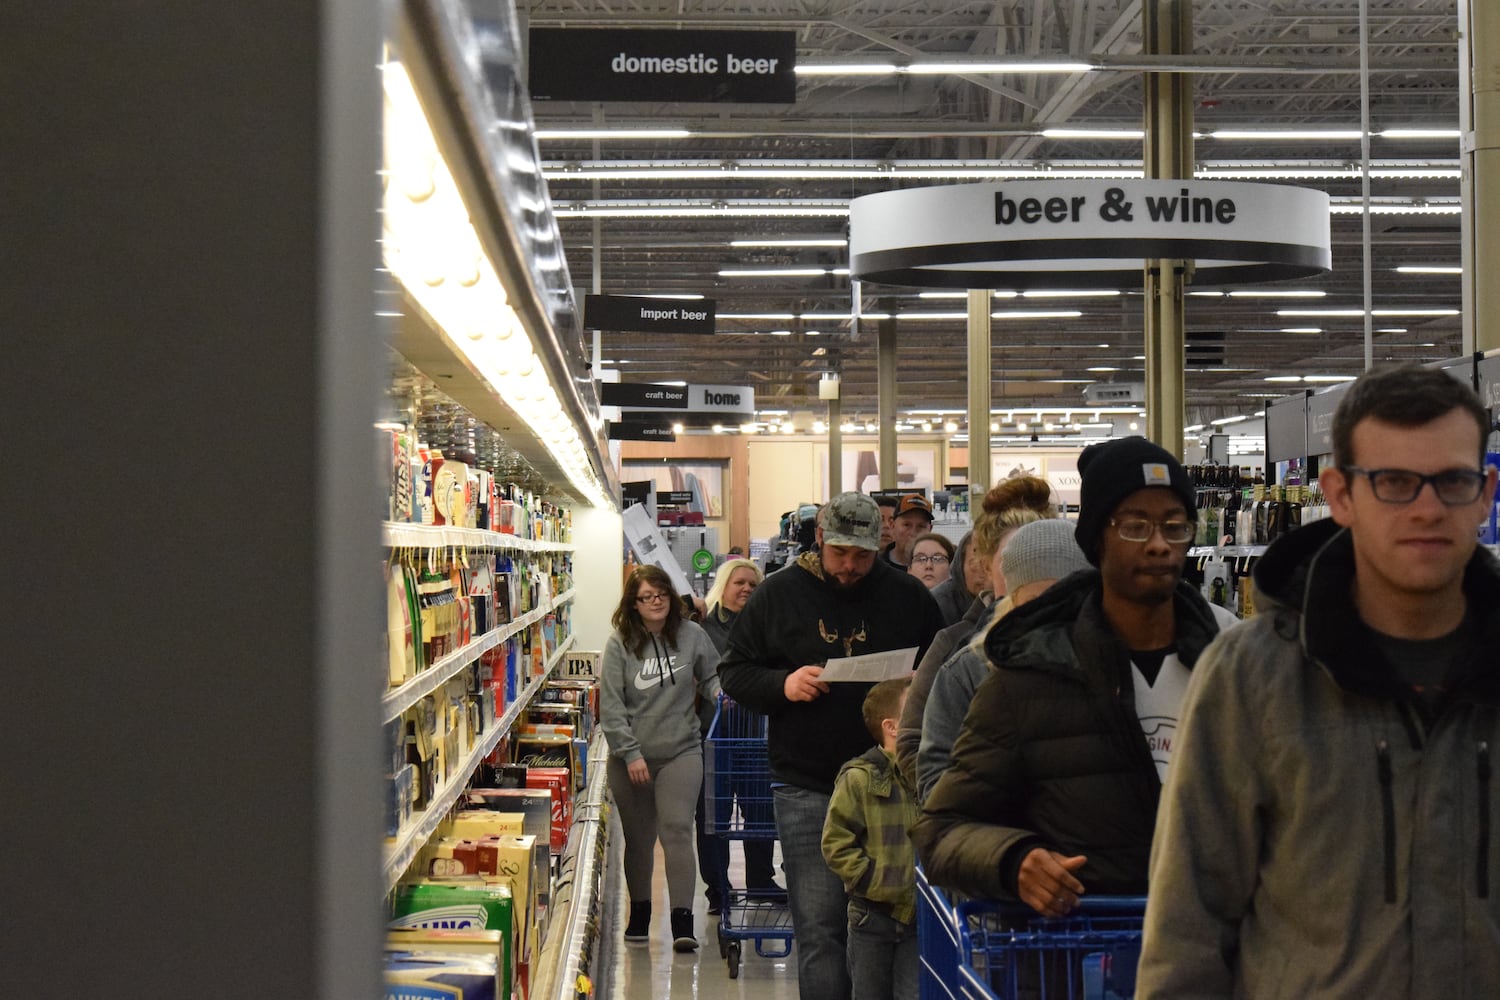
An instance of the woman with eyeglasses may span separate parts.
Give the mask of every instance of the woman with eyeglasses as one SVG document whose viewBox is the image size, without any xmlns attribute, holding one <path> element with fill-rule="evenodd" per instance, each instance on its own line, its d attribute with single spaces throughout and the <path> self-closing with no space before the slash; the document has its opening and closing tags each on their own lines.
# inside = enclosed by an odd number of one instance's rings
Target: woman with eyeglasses
<svg viewBox="0 0 1500 1000">
<path fill-rule="evenodd" d="M 694 813 L 702 782 L 701 713 L 712 708 L 720 689 L 717 675 L 718 653 L 703 627 L 685 619 L 671 579 L 661 568 L 647 565 L 632 571 L 611 621 L 615 631 L 606 642 L 602 657 L 600 723 L 610 748 L 606 772 L 625 838 L 624 867 L 631 904 L 625 940 L 637 943 L 649 941 L 655 844 L 660 840 L 666 869 L 673 947 L 677 952 L 697 949 L 691 906 L 696 878 L 694 852 Z"/>
<path fill-rule="evenodd" d="M 949 578 L 952 563 L 955 553 L 953 543 L 943 535 L 927 532 L 913 540 L 911 561 L 908 567 L 908 573 L 919 578 L 930 590 Z"/>
</svg>

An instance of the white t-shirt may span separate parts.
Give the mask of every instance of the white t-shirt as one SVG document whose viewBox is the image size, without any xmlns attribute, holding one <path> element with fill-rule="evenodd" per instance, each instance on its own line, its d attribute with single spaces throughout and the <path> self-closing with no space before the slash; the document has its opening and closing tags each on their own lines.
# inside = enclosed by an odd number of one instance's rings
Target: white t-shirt
<svg viewBox="0 0 1500 1000">
<path fill-rule="evenodd" d="M 1167 769 L 1172 757 L 1180 712 L 1191 674 L 1174 651 L 1165 656 L 1154 683 L 1149 683 L 1140 668 L 1132 664 L 1137 714 L 1160 779 L 1165 782 Z"/>
</svg>

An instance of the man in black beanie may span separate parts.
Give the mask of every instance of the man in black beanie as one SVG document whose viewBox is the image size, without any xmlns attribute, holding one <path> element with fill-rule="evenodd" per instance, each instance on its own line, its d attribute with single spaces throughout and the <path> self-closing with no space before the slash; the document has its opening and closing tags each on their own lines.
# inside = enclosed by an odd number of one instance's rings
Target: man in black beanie
<svg viewBox="0 0 1500 1000">
<path fill-rule="evenodd" d="M 1131 437 L 1092 445 L 1080 455 L 1081 507 L 1074 537 L 1094 569 L 1072 574 L 996 623 L 982 641 L 993 670 L 976 691 L 947 768 L 929 795 L 913 832 L 927 875 L 932 882 L 976 896 L 1023 901 L 1047 917 L 1066 914 L 1084 893 L 1143 894 L 1161 784 L 1171 760 L 1178 714 L 1191 668 L 1204 648 L 1235 616 L 1209 603 L 1180 577 L 1197 518 L 1194 491 L 1176 457 L 1142 437 Z"/>
</svg>

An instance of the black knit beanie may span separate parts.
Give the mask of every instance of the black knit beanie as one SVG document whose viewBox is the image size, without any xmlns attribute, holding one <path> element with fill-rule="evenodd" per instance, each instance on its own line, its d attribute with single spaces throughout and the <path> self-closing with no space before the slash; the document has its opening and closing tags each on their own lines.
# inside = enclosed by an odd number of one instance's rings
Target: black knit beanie
<svg viewBox="0 0 1500 1000">
<path fill-rule="evenodd" d="M 1176 492 L 1186 508 L 1190 519 L 1196 519 L 1196 495 L 1184 468 L 1178 460 L 1163 448 L 1143 437 L 1131 436 L 1090 445 L 1080 454 L 1077 464 L 1081 476 L 1080 509 L 1075 534 L 1078 544 L 1091 563 L 1098 564 L 1099 540 L 1116 507 L 1128 496 L 1145 487 L 1164 487 Z"/>
</svg>

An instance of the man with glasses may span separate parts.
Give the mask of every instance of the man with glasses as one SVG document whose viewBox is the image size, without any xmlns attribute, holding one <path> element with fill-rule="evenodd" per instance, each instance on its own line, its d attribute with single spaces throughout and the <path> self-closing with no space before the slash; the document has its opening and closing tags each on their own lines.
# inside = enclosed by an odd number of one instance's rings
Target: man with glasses
<svg viewBox="0 0 1500 1000">
<path fill-rule="evenodd" d="M 1443 371 L 1404 366 L 1366 374 L 1350 386 L 1333 417 L 1333 465 L 1319 476 L 1333 515 L 1277 540 L 1254 571 L 1268 610 L 1212 645 L 1194 672 L 1179 742 L 1182 761 L 1167 782 L 1155 850 L 1138 996 L 1500 997 L 1500 792 L 1492 786 L 1500 735 L 1500 566 L 1475 540 L 1495 498 L 1496 472 L 1481 466 L 1491 421 L 1476 395 Z"/>
<path fill-rule="evenodd" d="M 953 747 L 950 765 L 931 789 L 913 834 L 930 880 L 971 895 L 1021 901 L 1047 917 L 1064 915 L 1084 893 L 1143 894 L 1161 781 L 1173 764 L 1176 720 L 1192 666 L 1220 629 L 1236 620 L 1181 580 L 1186 553 L 1195 533 L 1196 495 L 1181 464 L 1164 449 L 1138 436 L 1091 445 L 1079 457 L 1081 508 L 1074 535 L 1086 558 L 1097 568 L 1073 573 L 999 620 L 981 640 L 993 670 L 979 685 Z"/>
<path fill-rule="evenodd" d="M 863 702 L 870 683 L 821 681 L 824 663 L 830 659 L 915 647 L 919 659 L 943 623 L 940 610 L 922 582 L 878 560 L 880 512 L 873 498 L 853 492 L 836 495 L 820 512 L 816 533 L 818 547 L 768 578 L 752 594 L 730 632 L 719 670 L 725 693 L 748 708 L 768 715 L 768 752 L 778 837 L 780 841 L 796 947 L 799 992 L 803 1000 L 847 1000 L 852 990 L 846 956 L 847 900 L 842 880 L 828 866 L 822 854 L 822 830 L 840 766 L 876 745 L 863 720 Z"/>
</svg>

